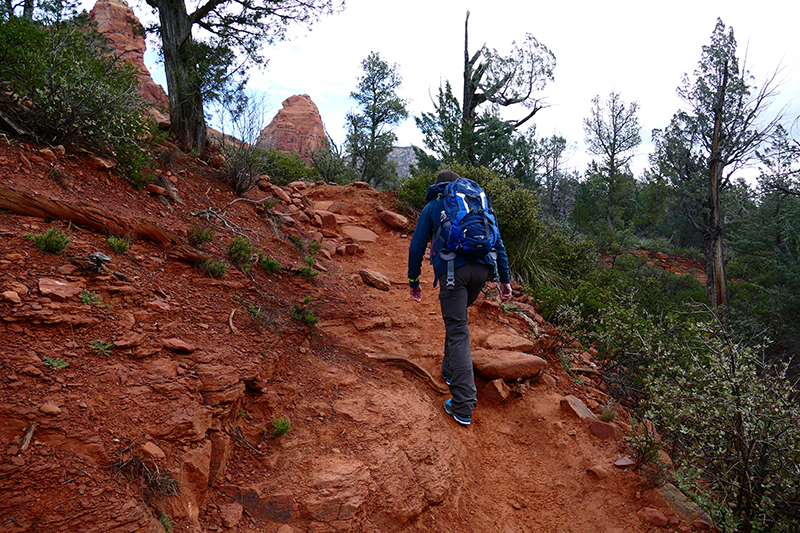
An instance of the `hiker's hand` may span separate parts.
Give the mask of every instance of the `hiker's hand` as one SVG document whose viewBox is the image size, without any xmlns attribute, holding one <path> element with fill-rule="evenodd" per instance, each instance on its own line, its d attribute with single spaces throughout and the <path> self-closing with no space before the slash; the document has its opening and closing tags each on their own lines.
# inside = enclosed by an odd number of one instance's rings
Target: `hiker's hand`
<svg viewBox="0 0 800 533">
<path fill-rule="evenodd" d="M 500 287 L 500 295 L 501 301 L 505 302 L 505 301 L 509 300 L 512 295 L 512 289 L 510 284 L 501 284 Z"/>
<path fill-rule="evenodd" d="M 419 286 L 415 287 L 410 287 L 410 295 L 412 299 L 418 302 L 421 302 L 421 288 L 422 287 Z"/>
</svg>

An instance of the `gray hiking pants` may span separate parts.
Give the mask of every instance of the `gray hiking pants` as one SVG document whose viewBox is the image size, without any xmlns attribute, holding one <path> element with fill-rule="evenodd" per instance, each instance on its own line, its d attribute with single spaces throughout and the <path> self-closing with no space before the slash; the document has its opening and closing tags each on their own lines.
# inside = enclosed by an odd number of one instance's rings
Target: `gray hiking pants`
<svg viewBox="0 0 800 533">
<path fill-rule="evenodd" d="M 468 322 L 468 308 L 475 300 L 494 270 L 490 265 L 469 263 L 455 270 L 455 287 L 451 289 L 446 288 L 446 274 L 440 277 L 438 281 L 440 288 L 439 296 L 442 315 L 446 330 L 442 374 L 444 378 L 450 380 L 450 390 L 453 397 L 451 404 L 454 412 L 463 417 L 470 417 L 477 403 L 470 344 Z"/>
</svg>

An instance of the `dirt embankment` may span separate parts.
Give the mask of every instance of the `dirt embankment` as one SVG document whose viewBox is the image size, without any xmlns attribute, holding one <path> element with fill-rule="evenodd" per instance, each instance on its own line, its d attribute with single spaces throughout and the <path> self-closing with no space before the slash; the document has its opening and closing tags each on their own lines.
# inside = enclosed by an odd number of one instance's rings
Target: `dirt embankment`
<svg viewBox="0 0 800 533">
<path fill-rule="evenodd" d="M 215 170 L 166 149 L 159 171 L 163 188 L 138 192 L 106 171 L 94 169 L 86 157 L 45 151 L 15 141 L 0 143 L 0 187 L 114 225 L 67 220 L 42 212 L 34 216 L 12 201 L 0 213 L 0 494 L 0 531 L 165 531 L 304 532 L 629 532 L 691 530 L 691 517 L 679 517 L 659 494 L 642 486 L 639 474 L 614 463 L 625 456 L 626 415 L 607 435 L 564 403 L 569 394 L 597 414 L 607 399 L 599 378 L 592 371 L 593 355 L 546 324 L 518 290 L 510 308 L 499 304 L 491 287 L 469 312 L 473 351 L 540 355 L 549 365 L 538 379 L 501 380 L 478 376 L 479 402 L 470 428 L 460 427 L 444 413 L 439 368 L 444 332 L 429 268 L 423 272 L 423 302 L 409 299 L 405 279 L 408 229 L 387 224 L 396 202 L 393 195 L 358 186 L 299 185 L 277 189 L 265 184 L 238 202 Z M 272 274 L 254 265 L 247 272 L 229 263 L 227 247 L 238 234 L 283 267 Z M 52 226 L 65 231 L 73 240 L 61 255 L 42 253 L 25 235 L 42 233 Z M 223 278 L 210 278 L 194 262 L 205 258 L 226 260 L 229 269 Z M 102 228 L 131 239 L 130 249 L 119 254 L 111 249 Z M 186 244 L 195 227 L 217 232 L 201 250 Z M 389 287 L 366 285 L 362 271 L 381 274 Z M 112 257 L 100 270 L 85 259 L 97 251 Z M 289 433 L 273 438 L 273 422 L 291 421 Z M 565 372 L 564 365 L 585 369 L 581 384 Z M 160 240 L 136 231 L 145 225 L 159 228 Z M 312 279 L 306 259 L 315 257 Z"/>
</svg>

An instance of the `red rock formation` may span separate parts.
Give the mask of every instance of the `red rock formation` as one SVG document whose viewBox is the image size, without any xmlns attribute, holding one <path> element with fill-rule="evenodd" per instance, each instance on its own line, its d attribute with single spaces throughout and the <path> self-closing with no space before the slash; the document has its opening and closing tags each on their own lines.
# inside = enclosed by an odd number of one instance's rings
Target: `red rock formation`
<svg viewBox="0 0 800 533">
<path fill-rule="evenodd" d="M 107 38 L 111 47 L 122 54 L 122 58 L 137 67 L 139 82 L 139 93 L 148 102 L 152 103 L 165 112 L 168 108 L 168 98 L 163 88 L 154 82 L 144 62 L 144 53 L 146 49 L 144 33 L 140 22 L 133 11 L 124 0 L 99 0 L 92 9 L 89 15 L 92 20 L 97 23 L 99 32 Z M 166 116 L 154 113 L 158 121 L 166 120 Z"/>
<path fill-rule="evenodd" d="M 307 160 L 312 150 L 327 147 L 328 143 L 321 117 L 318 109 L 308 95 L 294 95 L 284 101 L 283 105 L 271 122 L 261 133 L 256 144 L 263 148 L 272 148 L 284 152 L 296 151 Z"/>
</svg>

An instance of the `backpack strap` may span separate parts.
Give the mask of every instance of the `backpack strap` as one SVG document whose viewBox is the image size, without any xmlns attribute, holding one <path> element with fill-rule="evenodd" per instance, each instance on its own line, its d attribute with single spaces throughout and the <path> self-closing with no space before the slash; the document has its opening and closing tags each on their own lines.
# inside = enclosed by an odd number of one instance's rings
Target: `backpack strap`
<svg viewBox="0 0 800 533">
<path fill-rule="evenodd" d="M 456 255 L 455 253 L 448 250 L 441 250 L 440 253 L 440 257 L 447 262 L 447 269 L 446 286 L 449 290 L 455 288 L 454 273 L 454 266 Z"/>
</svg>

